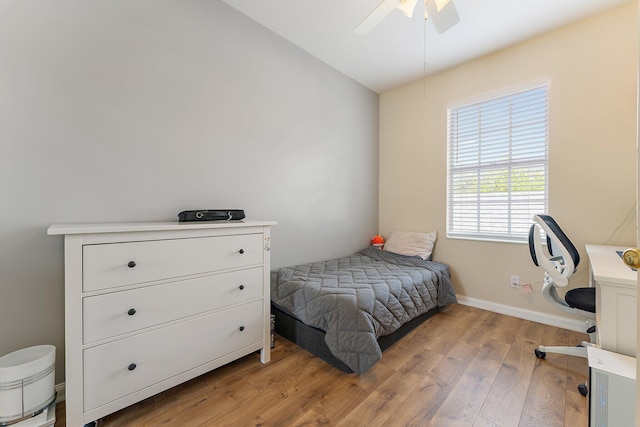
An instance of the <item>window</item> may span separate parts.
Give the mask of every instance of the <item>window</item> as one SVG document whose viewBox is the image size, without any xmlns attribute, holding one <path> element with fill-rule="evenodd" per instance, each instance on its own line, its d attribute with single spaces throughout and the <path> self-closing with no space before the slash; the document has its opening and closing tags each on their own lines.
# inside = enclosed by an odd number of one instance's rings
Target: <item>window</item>
<svg viewBox="0 0 640 427">
<path fill-rule="evenodd" d="M 533 214 L 547 212 L 548 176 L 548 83 L 501 96 L 448 109 L 448 144 L 447 237 L 505 241 L 526 241 Z"/>
</svg>

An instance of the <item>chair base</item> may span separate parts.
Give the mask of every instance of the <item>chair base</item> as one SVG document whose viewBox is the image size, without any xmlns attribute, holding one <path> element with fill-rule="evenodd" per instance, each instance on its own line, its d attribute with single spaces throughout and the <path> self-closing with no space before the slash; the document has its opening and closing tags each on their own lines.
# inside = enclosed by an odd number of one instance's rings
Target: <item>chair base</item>
<svg viewBox="0 0 640 427">
<path fill-rule="evenodd" d="M 580 345 L 575 347 L 561 346 L 545 346 L 541 345 L 536 349 L 534 351 L 537 358 L 545 359 L 547 352 L 551 353 L 562 354 L 580 357 L 587 358 L 587 346 L 593 346 L 594 344 L 589 342 L 583 341 Z M 587 396 L 588 392 L 588 385 L 586 382 L 578 385 L 577 389 L 582 396 Z"/>
<path fill-rule="evenodd" d="M 548 346 L 540 345 L 535 351 L 536 357 L 545 359 L 546 353 L 550 353 L 570 355 L 585 358 L 587 358 L 587 346 L 594 345 L 588 342 L 584 341 L 580 345 L 575 347 L 563 346 Z"/>
</svg>

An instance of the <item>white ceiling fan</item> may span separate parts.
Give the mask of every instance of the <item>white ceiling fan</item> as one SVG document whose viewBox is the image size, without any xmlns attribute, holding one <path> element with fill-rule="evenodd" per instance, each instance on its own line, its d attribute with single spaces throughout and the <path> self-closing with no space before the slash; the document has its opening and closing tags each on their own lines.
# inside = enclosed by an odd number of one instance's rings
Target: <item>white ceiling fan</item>
<svg viewBox="0 0 640 427">
<path fill-rule="evenodd" d="M 355 33 L 362 34 L 368 33 L 372 30 L 395 9 L 399 9 L 406 15 L 411 18 L 419 0 L 383 0 L 354 30 Z M 443 33 L 459 22 L 459 17 L 456 9 L 453 0 L 424 0 L 425 12 L 425 18 L 430 17 L 438 33 Z"/>
</svg>

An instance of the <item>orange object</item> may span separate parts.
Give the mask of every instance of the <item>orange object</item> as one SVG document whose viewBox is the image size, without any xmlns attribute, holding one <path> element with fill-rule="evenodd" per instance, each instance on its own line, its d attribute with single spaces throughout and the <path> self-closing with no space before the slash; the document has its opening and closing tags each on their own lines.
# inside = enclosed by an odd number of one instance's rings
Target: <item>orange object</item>
<svg viewBox="0 0 640 427">
<path fill-rule="evenodd" d="M 383 245 L 385 241 L 383 237 L 379 235 L 375 235 L 371 240 L 371 244 L 374 245 Z"/>
</svg>

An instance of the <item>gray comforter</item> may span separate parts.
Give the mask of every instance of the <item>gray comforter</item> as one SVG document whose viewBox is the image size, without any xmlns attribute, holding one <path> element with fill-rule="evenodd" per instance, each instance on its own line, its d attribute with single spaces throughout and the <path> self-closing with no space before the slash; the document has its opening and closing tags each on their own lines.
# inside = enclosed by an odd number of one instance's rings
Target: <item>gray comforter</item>
<svg viewBox="0 0 640 427">
<path fill-rule="evenodd" d="M 374 248 L 368 248 L 353 255 L 343 258 L 277 269 L 271 272 L 271 300 L 289 311 L 306 324 L 324 330 L 326 344 L 333 354 L 356 373 L 363 373 L 379 360 L 382 354 L 376 338 L 392 333 L 405 323 L 435 307 L 457 302 L 450 278 L 448 267 L 443 264 L 395 254 Z"/>
</svg>

